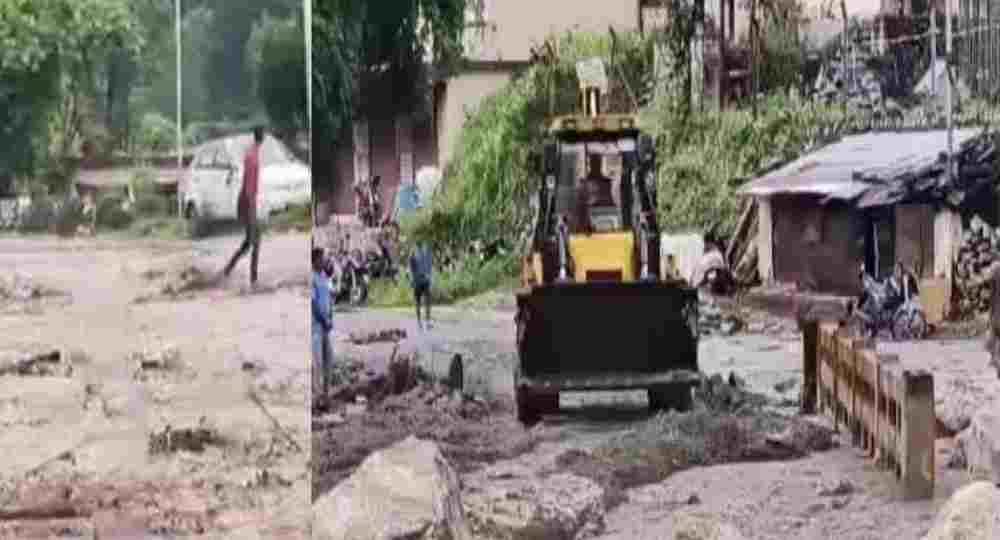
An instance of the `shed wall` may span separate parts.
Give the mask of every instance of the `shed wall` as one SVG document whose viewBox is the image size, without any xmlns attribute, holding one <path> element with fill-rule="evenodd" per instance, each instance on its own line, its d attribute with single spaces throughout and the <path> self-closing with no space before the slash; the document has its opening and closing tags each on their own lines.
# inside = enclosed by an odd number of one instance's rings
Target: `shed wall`
<svg viewBox="0 0 1000 540">
<path fill-rule="evenodd" d="M 860 292 L 857 270 L 863 258 L 863 246 L 860 235 L 863 230 L 863 220 L 858 214 L 839 204 L 820 205 L 818 198 L 803 196 L 776 196 L 771 199 L 773 255 L 773 270 L 776 282 L 798 283 L 805 288 L 819 291 L 853 295 Z"/>
</svg>

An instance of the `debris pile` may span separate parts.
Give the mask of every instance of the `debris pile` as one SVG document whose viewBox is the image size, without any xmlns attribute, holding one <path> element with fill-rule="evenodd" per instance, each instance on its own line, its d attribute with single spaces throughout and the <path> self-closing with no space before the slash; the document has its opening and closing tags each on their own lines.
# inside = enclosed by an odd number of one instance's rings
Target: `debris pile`
<svg viewBox="0 0 1000 540">
<path fill-rule="evenodd" d="M 19 349 L 11 350 L 0 350 L 0 376 L 10 375 L 23 376 L 72 376 L 73 370 L 73 365 L 58 349 L 42 348 L 28 351 Z"/>
<path fill-rule="evenodd" d="M 959 315 L 964 318 L 989 311 L 992 291 L 991 279 L 997 267 L 998 259 L 997 252 L 1000 247 L 1000 228 L 993 228 L 977 216 L 971 220 L 969 229 L 964 232 L 955 267 L 956 302 Z"/>
<path fill-rule="evenodd" d="M 419 368 L 416 357 L 401 355 L 390 362 L 384 373 L 375 373 L 354 367 L 339 373 L 337 384 L 326 394 L 315 399 L 313 415 L 314 459 L 313 482 L 314 494 L 323 493 L 351 474 L 371 453 L 390 446 L 412 435 L 437 443 L 446 457 L 462 473 L 485 464 L 519 455 L 534 447 L 536 435 L 525 431 L 512 414 L 510 404 L 464 393 L 455 387 L 454 381 L 441 381 Z"/>
<path fill-rule="evenodd" d="M 736 334 L 746 327 L 745 320 L 735 313 L 723 311 L 719 306 L 711 302 L 704 302 L 703 300 L 699 308 L 699 331 L 704 336 L 718 335 L 729 336 Z"/>
<path fill-rule="evenodd" d="M 361 346 L 375 343 L 390 342 L 398 342 L 406 339 L 407 335 L 404 329 L 394 328 L 367 332 L 362 334 L 351 334 L 348 339 L 352 344 Z"/>
<path fill-rule="evenodd" d="M 199 421 L 198 425 L 194 427 L 178 428 L 168 425 L 150 434 L 148 451 L 150 455 L 158 455 L 183 451 L 199 453 L 204 451 L 209 446 L 221 446 L 225 443 L 219 433 L 207 424 L 206 418 L 202 417 Z"/>
<path fill-rule="evenodd" d="M 834 431 L 828 427 L 799 416 L 781 415 L 767 410 L 768 398 L 750 392 L 739 378 L 731 374 L 728 381 L 719 375 L 705 379 L 695 393 L 695 410 L 685 413 L 670 412 L 656 416 L 634 431 L 611 440 L 592 451 L 570 450 L 558 457 L 557 464 L 561 469 L 592 479 L 607 489 L 611 497 L 630 488 L 661 481 L 676 472 L 693 467 L 739 462 L 796 459 L 815 451 L 824 451 L 835 447 Z M 612 505 L 621 500 L 611 500 Z"/>
</svg>

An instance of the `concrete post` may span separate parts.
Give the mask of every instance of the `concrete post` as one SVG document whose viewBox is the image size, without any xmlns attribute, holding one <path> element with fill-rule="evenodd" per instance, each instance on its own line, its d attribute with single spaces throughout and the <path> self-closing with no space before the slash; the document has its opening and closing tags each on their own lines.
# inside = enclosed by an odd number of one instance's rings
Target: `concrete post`
<svg viewBox="0 0 1000 540">
<path fill-rule="evenodd" d="M 935 442 L 936 436 L 934 406 L 934 388 L 932 374 L 922 371 L 916 372 L 904 371 L 902 378 L 902 432 L 901 481 L 904 499 L 908 500 L 932 498 L 934 490 L 935 470 Z"/>
<path fill-rule="evenodd" d="M 804 377 L 800 402 L 800 413 L 805 414 L 815 414 L 818 388 L 819 334 L 819 323 L 813 319 L 805 322 L 802 329 L 803 343 L 803 373 Z"/>
</svg>

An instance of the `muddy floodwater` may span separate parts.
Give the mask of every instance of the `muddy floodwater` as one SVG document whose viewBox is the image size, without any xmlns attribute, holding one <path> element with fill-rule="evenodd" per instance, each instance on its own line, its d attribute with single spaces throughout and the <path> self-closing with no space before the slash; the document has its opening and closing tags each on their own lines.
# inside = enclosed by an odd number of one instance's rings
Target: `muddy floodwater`
<svg viewBox="0 0 1000 540">
<path fill-rule="evenodd" d="M 216 276 L 241 239 L 235 235 L 185 242 L 0 237 L 0 283 L 19 282 L 20 294 L 0 294 L 0 461 L 0 507 L 16 514 L 0 521 L 0 538 L 48 538 L 57 533 L 86 538 L 167 538 L 198 533 L 207 538 L 239 537 L 242 532 L 282 538 L 307 538 L 308 464 L 308 237 L 304 235 L 265 235 L 260 258 L 261 286 L 250 290 L 245 260 L 227 281 Z"/>
</svg>

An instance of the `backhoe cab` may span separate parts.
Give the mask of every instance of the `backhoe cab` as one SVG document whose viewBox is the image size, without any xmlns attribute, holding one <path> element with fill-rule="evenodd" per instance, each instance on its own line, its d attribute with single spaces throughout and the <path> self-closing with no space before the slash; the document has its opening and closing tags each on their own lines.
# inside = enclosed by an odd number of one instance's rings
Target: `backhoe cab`
<svg viewBox="0 0 1000 540">
<path fill-rule="evenodd" d="M 519 419 L 528 424 L 559 408 L 559 391 L 647 389 L 651 408 L 687 410 L 691 405 L 691 387 L 700 380 L 697 363 L 697 293 L 684 282 L 660 276 L 660 233 L 656 216 L 656 154 L 652 138 L 641 132 L 635 114 L 600 114 L 599 91 L 587 88 L 581 95 L 586 114 L 557 117 L 550 123 L 540 165 L 537 210 L 532 240 L 523 260 L 522 277 L 523 290 L 517 294 L 517 329 L 518 363 L 514 378 Z"/>
</svg>

